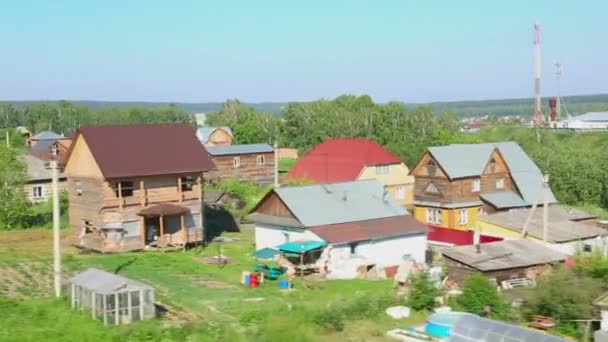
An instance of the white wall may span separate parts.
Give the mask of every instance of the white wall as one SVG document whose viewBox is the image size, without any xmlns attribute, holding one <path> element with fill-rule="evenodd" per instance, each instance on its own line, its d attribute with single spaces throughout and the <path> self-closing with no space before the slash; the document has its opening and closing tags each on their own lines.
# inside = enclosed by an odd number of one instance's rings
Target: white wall
<svg viewBox="0 0 608 342">
<path fill-rule="evenodd" d="M 285 227 L 266 224 L 261 224 L 257 223 L 255 226 L 255 232 L 256 250 L 262 249 L 268 247 L 273 248 L 288 241 L 302 241 L 306 240 L 323 241 L 315 234 L 308 230 L 289 227 Z"/>
<path fill-rule="evenodd" d="M 608 331 L 608 309 L 602 309 L 601 312 L 601 330 L 603 330 Z"/>
<path fill-rule="evenodd" d="M 582 250 L 585 244 L 591 245 L 594 251 L 606 253 L 606 248 L 608 245 L 606 238 L 589 238 L 591 239 L 580 240 L 569 242 L 557 244 L 548 244 L 549 249 L 550 248 L 568 255 L 573 255 Z M 537 241 L 542 244 L 542 241 Z"/>
</svg>

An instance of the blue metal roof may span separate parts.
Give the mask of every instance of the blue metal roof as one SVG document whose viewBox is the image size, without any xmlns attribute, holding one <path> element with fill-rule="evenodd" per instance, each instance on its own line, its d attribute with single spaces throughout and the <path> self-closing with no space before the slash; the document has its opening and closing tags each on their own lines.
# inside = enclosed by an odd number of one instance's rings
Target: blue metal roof
<svg viewBox="0 0 608 342">
<path fill-rule="evenodd" d="M 444 146 L 430 147 L 429 151 L 442 168 L 451 179 L 458 178 L 480 176 L 488 162 L 493 151 L 497 148 L 504 159 L 511 173 L 513 179 L 524 200 L 530 204 L 537 202 L 543 202 L 546 198 L 549 204 L 557 202 L 551 190 L 544 186 L 543 176 L 540 170 L 536 165 L 517 143 L 513 142 L 500 142 L 496 143 L 468 144 L 455 144 Z"/>
<path fill-rule="evenodd" d="M 207 126 L 203 127 L 199 127 L 197 130 L 196 134 L 198 138 L 202 143 L 206 143 L 208 141 L 209 137 L 213 132 L 214 131 L 219 128 L 225 131 L 230 135 L 233 136 L 233 134 L 230 128 L 225 126 L 221 127 L 210 127 Z"/>
<path fill-rule="evenodd" d="M 241 145 L 235 145 L 213 146 L 209 146 L 205 148 L 211 156 L 228 155 L 251 154 L 256 153 L 270 153 L 274 151 L 271 145 L 265 144 L 245 144 Z"/>
<path fill-rule="evenodd" d="M 322 225 L 359 221 L 402 215 L 409 215 L 408 211 L 392 200 L 390 196 L 386 193 L 382 184 L 375 180 L 366 180 L 349 182 L 282 187 L 274 190 L 275 192 L 303 225 L 308 227 Z"/>
<path fill-rule="evenodd" d="M 517 194 L 511 191 L 503 191 L 501 192 L 484 193 L 480 195 L 481 198 L 492 205 L 498 209 L 522 207 L 530 205 L 525 201 Z"/>
</svg>

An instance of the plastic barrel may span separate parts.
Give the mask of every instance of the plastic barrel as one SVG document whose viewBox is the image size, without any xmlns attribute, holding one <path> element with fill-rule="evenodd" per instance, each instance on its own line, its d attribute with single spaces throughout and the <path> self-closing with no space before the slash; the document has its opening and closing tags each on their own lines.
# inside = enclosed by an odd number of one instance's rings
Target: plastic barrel
<svg viewBox="0 0 608 342">
<path fill-rule="evenodd" d="M 250 275 L 250 279 L 249 286 L 251 288 L 255 288 L 259 287 L 259 279 L 257 274 L 254 273 Z"/>
<path fill-rule="evenodd" d="M 285 279 L 281 279 L 280 281 L 279 279 L 279 288 L 284 289 L 288 289 L 289 287 L 289 281 Z"/>
<path fill-rule="evenodd" d="M 251 281 L 251 275 L 245 275 L 244 280 L 244 284 L 245 286 L 249 286 Z"/>
</svg>

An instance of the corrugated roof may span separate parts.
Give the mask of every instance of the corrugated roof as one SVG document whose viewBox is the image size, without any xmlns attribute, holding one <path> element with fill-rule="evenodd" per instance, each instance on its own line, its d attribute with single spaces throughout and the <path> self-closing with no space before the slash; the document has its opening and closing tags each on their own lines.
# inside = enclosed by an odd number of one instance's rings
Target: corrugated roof
<svg viewBox="0 0 608 342">
<path fill-rule="evenodd" d="M 318 182 L 335 182 L 356 180 L 363 168 L 370 165 L 389 164 L 398 164 L 402 162 L 399 158 L 372 140 L 370 139 L 348 138 L 335 138 L 325 140 L 324 142 L 315 146 L 308 152 L 300 158 L 289 172 L 289 176 L 293 178 L 303 179 L 307 179 Z"/>
<path fill-rule="evenodd" d="M 202 172 L 212 170 L 215 166 L 204 148 L 195 136 L 193 128 L 186 124 L 162 124 L 160 125 L 121 125 L 99 126 L 84 126 L 78 129 L 75 141 L 80 137 L 84 137 L 104 177 L 109 178 Z"/>
<path fill-rule="evenodd" d="M 322 225 L 367 220 L 408 214 L 407 210 L 396 203 L 386 194 L 383 185 L 375 180 L 360 181 L 326 184 L 282 187 L 273 190 L 303 225 L 308 227 Z"/>
<path fill-rule="evenodd" d="M 583 239 L 587 239 L 608 234 L 606 230 L 588 224 L 572 221 L 593 218 L 594 216 L 579 210 L 569 208 L 557 205 L 551 205 L 548 209 L 549 211 L 548 216 L 549 220 L 547 236 L 549 242 L 554 243 L 559 243 Z M 531 209 L 527 208 L 477 216 L 479 221 L 490 223 L 518 233 L 522 231 L 524 223 L 528 219 Z M 527 229 L 528 235 L 539 239 L 543 239 L 543 207 L 538 207 L 530 221 Z"/>
<path fill-rule="evenodd" d="M 31 137 L 31 140 L 56 140 L 64 138 L 63 135 L 60 135 L 56 133 L 49 131 L 42 131 Z"/>
<path fill-rule="evenodd" d="M 229 155 L 254 154 L 255 153 L 270 153 L 274 151 L 272 146 L 268 144 L 244 144 L 240 145 L 211 146 L 206 147 L 207 152 L 212 156 Z"/>
<path fill-rule="evenodd" d="M 515 240 L 507 240 L 487 243 L 480 246 L 480 253 L 478 253 L 475 245 L 462 246 L 446 248 L 441 251 L 444 256 L 481 271 L 492 271 L 533 266 L 550 263 L 563 262 L 567 256 L 542 245 L 543 244 L 526 239 L 517 239 Z"/>
<path fill-rule="evenodd" d="M 199 127 L 196 132 L 196 135 L 199 140 L 204 144 L 205 143 L 209 140 L 210 135 L 217 129 L 221 129 L 225 131 L 231 136 L 233 136 L 233 134 L 230 128 L 226 126 L 218 127 L 210 127 L 206 126 L 204 127 Z"/>
<path fill-rule="evenodd" d="M 31 155 L 27 154 L 19 157 L 25 162 L 27 169 L 27 173 L 29 181 L 50 181 L 52 177 L 52 171 L 48 166 L 48 162 Z M 59 178 L 65 178 L 64 172 L 59 172 Z"/>
<path fill-rule="evenodd" d="M 546 196 L 548 203 L 557 203 L 554 195 L 550 189 L 544 187 L 543 176 L 540 170 L 536 165 L 517 143 L 513 142 L 499 142 L 497 143 L 467 144 L 453 144 L 445 146 L 430 147 L 429 151 L 431 154 L 451 179 L 469 177 L 481 176 L 487 163 L 489 162 L 492 152 L 497 148 L 504 159 L 510 171 L 512 178 L 516 185 L 524 200 L 530 204 L 538 201 L 543 202 Z"/>
<path fill-rule="evenodd" d="M 310 227 L 310 230 L 324 240 L 330 243 L 346 243 L 351 242 L 375 240 L 392 237 L 420 234 L 426 233 L 428 229 L 426 225 L 418 221 L 409 215 L 402 215 L 397 216 L 361 221 Z"/>
<path fill-rule="evenodd" d="M 528 206 L 529 204 L 523 200 L 520 196 L 515 193 L 511 191 L 502 191 L 500 192 L 484 193 L 480 195 L 482 199 L 498 209 L 515 208 Z"/>
<path fill-rule="evenodd" d="M 101 294 L 110 294 L 117 291 L 132 290 L 152 290 L 153 288 L 149 285 L 111 273 L 94 268 L 90 268 L 85 271 L 78 274 L 70 281 L 74 284 L 83 287 L 93 292 Z"/>
</svg>

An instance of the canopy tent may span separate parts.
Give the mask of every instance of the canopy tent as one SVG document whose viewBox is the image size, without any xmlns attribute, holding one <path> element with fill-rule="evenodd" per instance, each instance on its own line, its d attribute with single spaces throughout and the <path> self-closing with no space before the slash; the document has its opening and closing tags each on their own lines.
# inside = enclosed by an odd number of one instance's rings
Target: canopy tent
<svg viewBox="0 0 608 342">
<path fill-rule="evenodd" d="M 288 242 L 280 245 L 277 248 L 281 251 L 289 253 L 300 254 L 325 247 L 327 243 L 323 241 L 296 241 L 292 242 Z"/>
<path fill-rule="evenodd" d="M 253 257 L 260 259 L 271 259 L 278 254 L 280 254 L 281 253 L 277 250 L 272 248 L 263 248 L 251 254 L 249 254 Z"/>
</svg>

